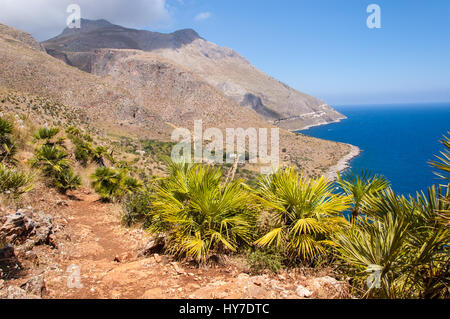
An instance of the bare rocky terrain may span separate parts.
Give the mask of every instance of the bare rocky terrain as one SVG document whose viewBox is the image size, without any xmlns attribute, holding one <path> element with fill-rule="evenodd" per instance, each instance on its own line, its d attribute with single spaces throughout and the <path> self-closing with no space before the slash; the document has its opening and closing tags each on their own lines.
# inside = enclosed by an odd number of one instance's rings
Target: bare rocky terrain
<svg viewBox="0 0 450 319">
<path fill-rule="evenodd" d="M 91 73 L 105 76 L 105 70 L 97 65 L 101 65 L 105 58 L 100 56 L 95 52 L 100 49 L 131 49 L 150 52 L 159 57 L 173 62 L 186 68 L 239 104 L 255 111 L 268 122 L 290 130 L 299 130 L 308 126 L 324 124 L 346 118 L 319 99 L 297 91 L 267 75 L 255 67 L 237 52 L 231 49 L 219 46 L 204 39 L 193 30 L 187 29 L 168 34 L 139 30 L 130 29 L 111 24 L 104 20 L 81 20 L 81 29 L 66 29 L 58 36 L 42 43 L 49 53 L 69 64 Z"/>
</svg>

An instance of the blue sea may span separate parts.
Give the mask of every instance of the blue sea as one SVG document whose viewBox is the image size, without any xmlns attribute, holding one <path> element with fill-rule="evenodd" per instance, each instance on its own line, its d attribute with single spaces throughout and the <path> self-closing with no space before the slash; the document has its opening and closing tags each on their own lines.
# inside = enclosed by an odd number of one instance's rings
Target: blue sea
<svg viewBox="0 0 450 319">
<path fill-rule="evenodd" d="M 450 103 L 435 104 L 381 105 L 347 106 L 337 106 L 333 107 L 349 118 L 338 123 L 315 127 L 300 132 L 315 137 L 357 145 L 362 151 L 361 155 L 353 160 L 350 164 L 353 171 L 360 171 L 366 169 L 385 176 L 391 181 L 392 187 L 397 193 L 406 195 L 410 194 L 414 195 L 418 190 L 424 190 L 428 187 L 443 182 L 433 173 L 434 169 L 427 163 L 443 150 L 440 140 L 450 129 Z"/>
</svg>

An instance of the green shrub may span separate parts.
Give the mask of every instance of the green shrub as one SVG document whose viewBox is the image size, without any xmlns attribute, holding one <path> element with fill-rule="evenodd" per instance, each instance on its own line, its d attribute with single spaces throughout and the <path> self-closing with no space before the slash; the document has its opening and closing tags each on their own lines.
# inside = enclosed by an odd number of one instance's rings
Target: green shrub
<svg viewBox="0 0 450 319">
<path fill-rule="evenodd" d="M 69 135 L 69 137 L 72 141 L 75 147 L 74 151 L 74 155 L 76 160 L 81 163 L 82 166 L 86 167 L 93 155 L 93 148 L 91 144 L 86 142 L 80 138 L 76 136 L 72 135 Z"/>
<path fill-rule="evenodd" d="M 142 188 L 142 183 L 137 179 L 127 175 L 126 170 L 122 169 L 113 169 L 106 167 L 102 167 L 96 169 L 95 173 L 91 175 L 92 182 L 92 186 L 97 193 L 105 200 L 122 200 L 126 196 L 138 191 Z"/>
<path fill-rule="evenodd" d="M 247 261 L 249 265 L 251 272 L 255 274 L 260 274 L 268 270 L 274 273 L 278 273 L 282 269 L 284 257 L 282 255 L 277 249 L 272 249 L 266 250 L 257 249 L 249 252 L 247 256 Z"/>
<path fill-rule="evenodd" d="M 56 187 L 63 193 L 65 193 L 69 190 L 74 190 L 81 186 L 81 177 L 75 174 L 73 170 L 70 168 L 63 170 L 55 176 L 54 182 Z"/>
<path fill-rule="evenodd" d="M 33 179 L 32 175 L 21 172 L 16 169 L 11 169 L 7 167 L 3 164 L 0 164 L 0 189 L 1 193 L 6 194 L 8 197 L 17 198 L 21 195 L 29 191 L 33 186 Z"/>
<path fill-rule="evenodd" d="M 335 241 L 338 246 L 339 256 L 349 267 L 348 272 L 354 276 L 354 284 L 369 297 L 394 298 L 449 298 L 448 282 L 449 274 L 449 252 L 450 232 L 448 225 L 439 223 L 438 218 L 438 212 L 450 210 L 450 204 L 442 199 L 449 195 L 449 189 L 444 188 L 438 191 L 435 187 L 431 187 L 427 195 L 418 194 L 416 199 L 398 196 L 391 190 L 386 191 L 370 203 L 370 218 L 362 218 L 349 229 L 335 234 Z M 368 278 L 375 285 L 368 287 L 367 282 Z M 378 271 L 377 277 L 373 277 L 374 271 Z M 443 197 L 441 191 L 446 192 Z"/>
<path fill-rule="evenodd" d="M 81 184 L 81 177 L 75 174 L 71 166 L 71 162 L 67 153 L 58 146 L 43 145 L 41 148 L 36 151 L 34 159 L 32 161 L 32 166 L 36 168 L 40 168 L 46 177 L 50 178 L 52 184 L 56 187 L 63 193 L 67 192 L 69 190 L 77 189 Z"/>
<path fill-rule="evenodd" d="M 15 163 L 14 157 L 17 152 L 17 147 L 16 143 L 12 140 L 13 125 L 12 123 L 0 117 L 0 162 L 4 162 Z"/>
<path fill-rule="evenodd" d="M 66 129 L 66 133 L 73 136 L 80 137 L 82 136 L 82 134 L 81 130 L 73 126 L 71 126 Z"/>
<path fill-rule="evenodd" d="M 32 161 L 32 166 L 37 168 L 41 168 L 45 175 L 53 177 L 56 176 L 63 171 L 70 168 L 70 164 L 69 155 L 65 151 L 58 147 L 54 146 L 45 145 L 36 151 L 34 159 Z"/>
<path fill-rule="evenodd" d="M 128 226 L 136 223 L 145 220 L 151 208 L 151 192 L 149 188 L 144 188 L 143 190 L 132 193 L 126 197 L 123 203 L 123 209 L 124 213 L 122 216 L 122 222 Z"/>
<path fill-rule="evenodd" d="M 46 140 L 46 141 L 50 140 L 56 136 L 60 131 L 60 129 L 56 127 L 54 128 L 42 128 L 38 129 L 38 130 L 34 137 L 38 140 Z"/>
</svg>

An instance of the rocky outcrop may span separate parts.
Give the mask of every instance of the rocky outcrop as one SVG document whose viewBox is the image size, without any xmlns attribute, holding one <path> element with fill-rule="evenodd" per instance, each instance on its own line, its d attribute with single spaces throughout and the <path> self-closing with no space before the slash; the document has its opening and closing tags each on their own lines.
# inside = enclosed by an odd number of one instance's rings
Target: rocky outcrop
<svg viewBox="0 0 450 319">
<path fill-rule="evenodd" d="M 13 244 L 19 247 L 18 250 L 28 251 L 34 246 L 44 244 L 52 246 L 57 245 L 54 243 L 53 236 L 54 230 L 52 217 L 46 213 L 35 212 L 30 209 L 25 210 L 19 210 L 13 214 L 7 215 L 3 224 L 0 228 L 0 239 L 8 243 Z"/>
</svg>

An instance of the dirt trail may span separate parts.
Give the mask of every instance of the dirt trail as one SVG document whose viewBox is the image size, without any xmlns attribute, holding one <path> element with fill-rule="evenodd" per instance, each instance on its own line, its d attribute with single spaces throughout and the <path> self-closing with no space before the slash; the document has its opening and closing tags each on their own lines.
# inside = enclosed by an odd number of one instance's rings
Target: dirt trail
<svg viewBox="0 0 450 319">
<path fill-rule="evenodd" d="M 156 254 L 145 258 L 136 258 L 138 251 L 143 248 L 151 238 L 141 229 L 127 229 L 120 224 L 120 206 L 99 201 L 99 197 L 86 189 L 76 192 L 73 196 L 61 198 L 49 196 L 44 205 L 54 218 L 54 222 L 61 225 L 56 233 L 57 249 L 45 245 L 34 247 L 33 254 L 37 255 L 32 265 L 28 259 L 22 264 L 26 266 L 26 275 L 7 283 L 18 286 L 33 276 L 44 274 L 46 288 L 42 298 L 131 298 L 135 299 L 144 298 L 153 299 L 180 298 L 298 298 L 296 290 L 299 284 L 308 285 L 310 279 L 302 275 L 301 271 L 283 272 L 277 275 L 250 276 L 244 273 L 241 265 L 233 264 L 205 266 L 200 268 L 192 264 L 174 261 L 169 257 Z M 332 298 L 341 296 L 343 291 L 340 287 L 329 290 L 321 288 L 311 296 Z"/>
</svg>

